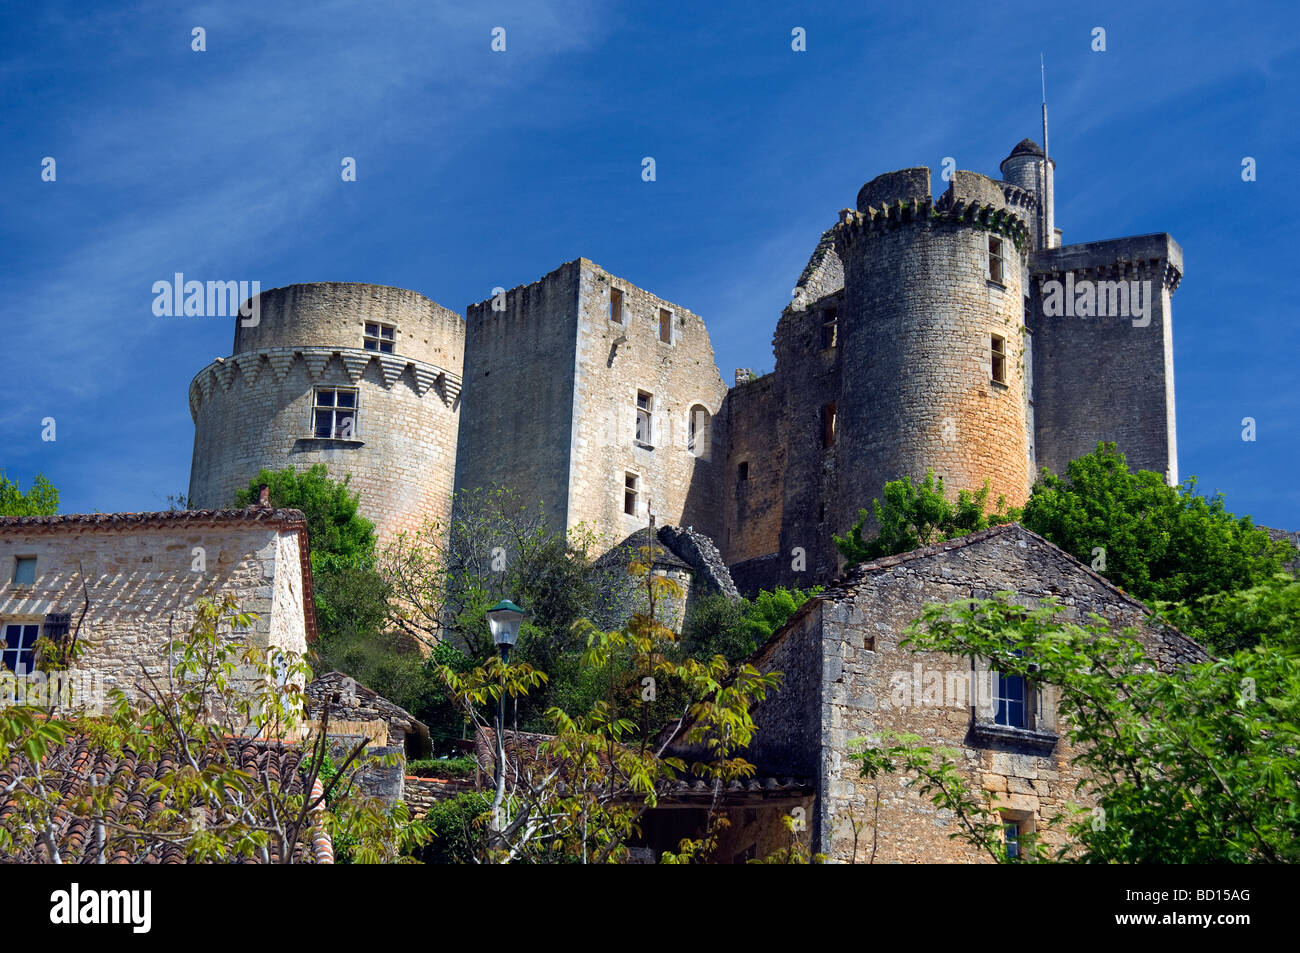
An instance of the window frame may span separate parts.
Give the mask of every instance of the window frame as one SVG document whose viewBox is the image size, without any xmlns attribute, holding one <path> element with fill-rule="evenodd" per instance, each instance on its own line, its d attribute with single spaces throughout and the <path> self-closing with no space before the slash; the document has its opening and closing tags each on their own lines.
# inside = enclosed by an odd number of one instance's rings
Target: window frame
<svg viewBox="0 0 1300 953">
<path fill-rule="evenodd" d="M 10 585 L 14 587 L 29 587 L 35 585 L 38 557 L 34 555 L 15 554 L 14 559 L 13 570 L 11 576 Z M 31 580 L 25 581 L 19 578 L 21 568 L 25 566 L 31 566 Z"/>
<path fill-rule="evenodd" d="M 835 402 L 831 402 L 822 406 L 822 450 L 830 450 L 836 446 L 838 437 L 838 423 L 837 406 Z"/>
<path fill-rule="evenodd" d="M 1001 287 L 1005 287 L 1006 281 L 1007 263 L 1005 253 L 1005 241 L 1002 237 L 989 233 L 987 251 L 987 280 Z"/>
<path fill-rule="evenodd" d="M 675 342 L 674 323 L 674 313 L 668 309 L 661 307 L 658 310 L 659 327 L 658 325 L 658 338 L 660 343 L 666 344 L 672 346 Z"/>
<path fill-rule="evenodd" d="M 40 637 L 42 626 L 40 622 L 17 620 L 7 620 L 0 623 L 0 669 L 11 671 L 17 676 L 31 675 L 35 670 L 35 646 Z M 19 629 L 17 649 L 10 646 L 10 629 Z M 30 642 L 25 644 L 26 629 L 35 629 Z M 25 658 L 27 664 L 23 672 L 18 672 L 18 665 L 23 663 Z"/>
<path fill-rule="evenodd" d="M 363 325 L 363 349 L 375 353 L 391 354 L 395 353 L 396 333 L 397 329 L 395 325 L 377 321 L 365 321 Z M 371 328 L 376 328 L 374 335 L 369 332 Z M 384 343 L 388 345 L 387 349 L 384 348 Z M 389 332 L 386 336 L 385 331 Z"/>
<path fill-rule="evenodd" d="M 625 470 L 625 477 L 623 491 L 623 515 L 637 517 L 640 498 L 640 474 L 630 470 Z"/>
<path fill-rule="evenodd" d="M 989 370 L 991 382 L 1004 386 L 1008 386 L 1007 364 L 1007 340 L 1005 336 L 990 332 L 990 365 Z"/>
<path fill-rule="evenodd" d="M 822 312 L 821 339 L 822 350 L 830 350 L 839 346 L 839 333 L 838 308 L 831 307 Z"/>
<path fill-rule="evenodd" d="M 636 393 L 636 425 L 634 431 L 634 441 L 637 446 L 646 449 L 654 449 L 654 393 L 638 389 Z M 645 398 L 644 406 L 641 398 Z M 642 425 L 644 419 L 644 429 Z"/>
<path fill-rule="evenodd" d="M 620 325 L 624 325 L 625 295 L 623 289 L 612 286 L 610 287 L 609 310 L 609 318 L 612 322 Z"/>
<path fill-rule="evenodd" d="M 313 439 L 360 440 L 359 420 L 360 416 L 360 387 L 348 387 L 340 385 L 322 385 L 313 388 L 313 399 L 309 422 L 310 434 Z M 338 414 L 340 409 L 350 411 L 352 420 L 351 433 L 345 436 L 339 435 Z M 326 435 L 319 434 L 318 415 L 322 411 L 330 413 L 330 432 Z M 338 405 L 338 396 L 341 392 L 352 395 L 354 401 L 350 407 Z M 331 393 L 333 402 L 328 404 L 321 403 L 321 395 L 325 392 Z"/>
</svg>

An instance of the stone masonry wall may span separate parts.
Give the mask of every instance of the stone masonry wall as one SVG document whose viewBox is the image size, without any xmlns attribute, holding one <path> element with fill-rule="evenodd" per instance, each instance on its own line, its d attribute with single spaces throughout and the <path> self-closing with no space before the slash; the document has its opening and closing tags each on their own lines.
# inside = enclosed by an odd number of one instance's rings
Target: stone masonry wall
<svg viewBox="0 0 1300 953">
<path fill-rule="evenodd" d="M 515 488 L 522 501 L 534 500 L 543 503 L 553 528 L 562 531 L 567 527 L 572 437 L 579 262 L 568 262 L 532 284 L 511 289 L 504 296 L 505 311 L 493 311 L 493 298 L 470 306 L 467 311 L 466 380 L 463 394 L 455 486 L 459 492 L 498 485 Z"/>
<path fill-rule="evenodd" d="M 726 526 L 717 541 L 729 566 L 778 552 L 783 515 L 783 480 L 787 465 L 784 437 L 784 388 L 779 386 L 777 374 L 769 374 L 738 385 L 728 393 L 723 414 L 728 436 L 725 461 L 719 478 Z M 740 477 L 743 464 L 745 477 Z"/>
<path fill-rule="evenodd" d="M 1001 589 L 1013 590 L 1023 605 L 1034 605 L 1049 594 L 1061 598 L 1072 621 L 1087 621 L 1089 612 L 1096 612 L 1116 625 L 1141 625 L 1138 638 L 1165 668 L 1205 657 L 1199 647 L 1175 633 L 1162 633 L 1141 624 L 1142 608 L 1053 547 L 1017 526 L 987 533 L 982 540 L 869 571 L 823 606 L 823 650 L 828 676 L 822 711 L 823 742 L 829 757 L 817 824 L 823 849 L 838 861 L 848 861 L 852 843 L 851 820 L 874 814 L 876 796 L 880 795 L 878 862 L 978 861 L 981 857 L 961 842 L 947 839 L 955 820 L 903 785 L 897 776 L 867 781 L 847 757 L 854 739 L 894 732 L 916 733 L 924 743 L 959 750 L 959 766 L 974 787 L 986 790 L 992 807 L 1039 829 L 1070 802 L 1091 808 L 1092 802 L 1075 788 L 1081 776 L 1071 760 L 1075 752 L 1063 736 L 1048 748 L 1015 741 L 981 741 L 972 734 L 972 703 L 955 688 L 972 674 L 968 660 L 901 650 L 898 641 L 926 603 L 988 597 Z M 1040 691 L 1036 729 L 1057 732 L 1053 693 Z M 910 694 L 898 694 L 899 685 L 909 685 Z"/>
<path fill-rule="evenodd" d="M 232 506 L 235 492 L 248 486 L 262 468 L 274 470 L 290 466 L 301 471 L 322 463 L 336 481 L 351 475 L 350 489 L 359 495 L 361 513 L 376 523 L 381 546 L 400 532 L 417 530 L 425 519 L 448 519 L 457 449 L 458 413 L 456 393 L 460 381 L 418 381 L 402 358 L 386 362 L 366 351 L 301 348 L 246 354 L 224 365 L 225 384 L 211 367 L 201 372 L 190 392 L 196 427 L 189 496 L 192 507 L 221 508 Z M 317 387 L 356 388 L 359 396 L 354 439 L 315 438 L 312 426 Z M 282 368 L 274 367 L 267 353 L 285 362 Z M 421 375 L 437 369 L 421 364 Z"/>
</svg>

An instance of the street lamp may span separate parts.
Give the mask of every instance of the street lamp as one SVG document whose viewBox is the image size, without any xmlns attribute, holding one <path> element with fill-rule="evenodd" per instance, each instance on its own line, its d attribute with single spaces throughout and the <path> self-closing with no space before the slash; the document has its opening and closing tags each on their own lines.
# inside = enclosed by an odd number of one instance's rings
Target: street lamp
<svg viewBox="0 0 1300 953">
<path fill-rule="evenodd" d="M 501 654 L 503 666 L 508 664 L 510 648 L 515 644 L 521 624 L 528 613 L 509 600 L 502 600 L 486 612 L 493 639 Z M 496 727 L 497 755 L 494 781 L 496 790 L 495 804 L 500 805 L 504 795 L 504 742 L 503 738 L 504 720 L 505 692 L 503 684 L 499 699 Z"/>
<path fill-rule="evenodd" d="M 509 600 L 503 600 L 487 611 L 488 621 L 495 644 L 501 652 L 503 662 L 508 662 L 510 648 L 515 644 L 521 623 L 529 613 Z"/>
</svg>

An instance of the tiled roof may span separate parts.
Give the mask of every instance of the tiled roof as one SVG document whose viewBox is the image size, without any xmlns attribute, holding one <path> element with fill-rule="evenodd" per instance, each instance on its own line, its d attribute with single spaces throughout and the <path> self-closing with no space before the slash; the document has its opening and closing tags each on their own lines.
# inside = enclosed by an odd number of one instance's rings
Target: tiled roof
<svg viewBox="0 0 1300 953">
<path fill-rule="evenodd" d="M 90 743 L 84 735 L 74 735 L 48 753 L 43 765 L 54 772 L 54 789 L 65 804 L 87 796 L 93 786 L 110 786 L 113 794 L 104 820 L 128 827 L 138 826 L 142 819 L 163 809 L 164 804 L 157 793 L 150 790 L 151 783 L 179 767 L 175 760 L 142 761 L 130 750 L 113 757 Z M 227 750 L 242 770 L 263 772 L 273 787 L 286 794 L 302 794 L 303 780 L 297 769 L 303 755 L 302 749 L 281 743 L 228 739 Z M 98 850 L 93 822 L 65 811 L 56 812 L 54 837 L 64 863 L 96 863 Z M 110 826 L 105 829 L 105 860 L 110 863 L 185 863 L 184 852 L 175 845 L 152 844 L 146 848 Z M 15 863 L 46 862 L 45 848 L 37 844 L 16 855 L 0 856 L 0 862 Z M 0 795 L 0 825 L 8 826 L 16 808 L 11 798 Z M 15 760 L 0 767 L 0 790 L 11 781 L 18 766 Z M 295 849 L 296 862 L 312 862 L 311 848 L 301 845 Z M 278 852 L 271 845 L 272 861 L 278 861 Z M 206 757 L 199 764 L 211 763 Z"/>
<path fill-rule="evenodd" d="M 124 513 L 65 514 L 39 516 L 0 516 L 0 531 L 10 528 L 39 529 L 53 529 L 65 527 L 85 527 L 115 529 L 185 525 L 255 524 L 259 523 L 291 526 L 306 525 L 304 513 L 296 509 L 282 509 L 255 505 L 239 509 L 209 510 L 184 510 Z"/>
</svg>

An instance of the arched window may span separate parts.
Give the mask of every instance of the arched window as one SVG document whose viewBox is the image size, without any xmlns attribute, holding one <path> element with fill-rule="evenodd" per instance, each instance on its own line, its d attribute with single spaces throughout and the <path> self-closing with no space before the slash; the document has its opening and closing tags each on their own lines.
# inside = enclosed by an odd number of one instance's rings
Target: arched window
<svg viewBox="0 0 1300 953">
<path fill-rule="evenodd" d="M 690 453 L 700 459 L 708 460 L 711 455 L 711 417 L 707 409 L 702 405 L 691 406 L 688 417 L 687 448 Z"/>
</svg>

